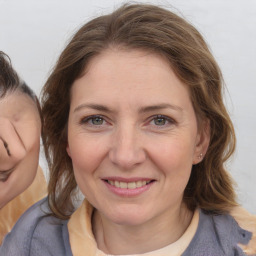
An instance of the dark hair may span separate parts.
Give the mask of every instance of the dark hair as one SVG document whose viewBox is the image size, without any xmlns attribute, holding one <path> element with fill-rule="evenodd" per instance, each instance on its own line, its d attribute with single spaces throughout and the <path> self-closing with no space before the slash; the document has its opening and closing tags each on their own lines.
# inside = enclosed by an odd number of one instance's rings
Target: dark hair
<svg viewBox="0 0 256 256">
<path fill-rule="evenodd" d="M 203 161 L 193 166 L 191 176 L 184 193 L 184 201 L 191 210 L 198 207 L 210 212 L 221 213 L 229 211 L 236 203 L 232 180 L 224 166 L 225 161 L 230 157 L 235 148 L 235 136 L 232 123 L 224 105 L 222 96 L 223 84 L 222 74 L 200 33 L 189 23 L 182 18 L 170 11 L 153 5 L 141 4 L 125 4 L 111 14 L 98 17 L 81 27 L 75 34 L 60 56 L 55 67 L 43 88 L 42 103 L 43 101 L 44 131 L 43 140 L 50 171 L 50 178 L 48 190 L 49 194 L 49 205 L 54 215 L 64 219 L 69 217 L 73 209 L 72 197 L 75 193 L 77 186 L 74 175 L 71 160 L 66 152 L 67 138 L 67 126 L 70 103 L 70 90 L 74 81 L 83 75 L 92 58 L 109 48 L 132 49 L 139 49 L 158 54 L 164 56 L 181 81 L 187 85 L 198 120 L 209 120 L 211 133 L 210 144 Z"/>
<path fill-rule="evenodd" d="M 11 61 L 8 55 L 1 51 L 0 52 L 0 99 L 4 97 L 6 94 L 14 92 L 17 90 L 29 96 L 35 103 L 38 109 L 41 119 L 42 121 L 42 117 L 40 104 L 37 97 L 33 91 L 28 86 L 25 82 L 20 79 L 17 73 L 13 68 L 11 62 Z"/>
</svg>

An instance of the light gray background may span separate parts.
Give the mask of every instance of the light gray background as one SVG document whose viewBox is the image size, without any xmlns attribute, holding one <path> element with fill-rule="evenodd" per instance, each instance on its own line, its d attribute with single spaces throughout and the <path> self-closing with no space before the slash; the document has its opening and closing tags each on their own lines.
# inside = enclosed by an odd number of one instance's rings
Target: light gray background
<svg viewBox="0 0 256 256">
<path fill-rule="evenodd" d="M 219 64 L 222 69 L 227 88 L 225 95 L 228 108 L 235 126 L 237 137 L 237 151 L 233 158 L 228 164 L 228 168 L 238 184 L 237 190 L 240 204 L 256 215 L 256 91 L 256 0 L 171 0 L 161 1 L 146 1 L 168 7 L 173 6 L 174 10 L 180 13 L 195 25 L 204 36 Z M 35 90 L 38 95 L 46 79 L 58 56 L 72 34 L 86 21 L 100 14 L 111 11 L 123 1 L 113 0 L 39 0 L 0 0 L 0 50 L 4 51 L 10 56 L 17 71 L 29 85 Z M 47 169 L 42 155 L 40 162 Z"/>
</svg>

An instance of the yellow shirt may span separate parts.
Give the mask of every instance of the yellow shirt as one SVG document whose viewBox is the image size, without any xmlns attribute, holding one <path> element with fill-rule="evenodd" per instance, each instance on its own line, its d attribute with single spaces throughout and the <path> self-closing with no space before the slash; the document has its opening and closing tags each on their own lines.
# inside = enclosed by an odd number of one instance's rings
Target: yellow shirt
<svg viewBox="0 0 256 256">
<path fill-rule="evenodd" d="M 47 189 L 46 182 L 44 175 L 41 168 L 39 167 L 38 166 L 37 174 L 32 184 L 22 193 L 7 204 L 1 209 L 0 210 L 0 246 L 4 237 L 12 228 L 20 216 L 31 206 L 36 202 L 46 196 Z"/>
</svg>

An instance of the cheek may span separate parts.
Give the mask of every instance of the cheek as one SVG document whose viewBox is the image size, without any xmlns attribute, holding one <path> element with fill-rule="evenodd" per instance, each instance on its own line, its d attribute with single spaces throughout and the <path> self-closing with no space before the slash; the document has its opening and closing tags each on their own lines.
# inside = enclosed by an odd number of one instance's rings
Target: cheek
<svg viewBox="0 0 256 256">
<path fill-rule="evenodd" d="M 69 145 L 67 149 L 69 155 L 72 161 L 73 166 L 75 174 L 81 176 L 81 175 L 85 175 L 88 173 L 94 172 L 95 168 L 96 170 L 99 164 L 100 164 L 102 160 L 105 155 L 103 148 L 103 146 L 95 139 L 88 138 L 81 136 L 70 136 L 69 139 Z"/>
<path fill-rule="evenodd" d="M 165 178 L 162 185 L 164 190 L 167 191 L 167 200 L 170 195 L 174 196 L 182 195 L 184 191 L 190 177 L 192 168 L 193 154 L 193 145 L 185 140 L 170 140 L 166 139 L 166 140 L 155 143 L 155 147 L 151 147 L 151 149 L 149 152 L 150 157 L 159 171 Z"/>
<path fill-rule="evenodd" d="M 98 147 L 97 140 L 93 140 L 87 139 L 83 140 L 80 136 L 74 136 L 73 139 L 70 135 L 69 140 L 69 145 L 67 148 L 68 153 L 72 161 L 73 169 L 75 178 L 78 186 L 81 191 L 86 198 L 90 198 L 90 200 L 94 200 L 94 193 L 97 180 L 97 169 L 101 164 L 105 155 L 103 151 L 103 147 Z"/>
<path fill-rule="evenodd" d="M 27 153 L 26 157 L 20 162 L 16 171 L 15 172 L 17 176 L 19 176 L 20 183 L 23 184 L 23 187 L 29 186 L 32 182 L 33 181 L 36 174 L 36 172 L 38 168 L 39 159 L 40 143 L 39 136 L 36 141 L 35 139 L 30 145 L 29 151 Z"/>
<path fill-rule="evenodd" d="M 28 188 L 32 183 L 36 175 L 36 172 L 38 168 L 39 150 L 39 145 L 40 147 L 39 141 L 38 143 L 34 143 L 30 150 L 27 154 L 24 159 L 21 160 L 14 171 L 6 182 L 0 184 L 0 205 L 2 204 L 1 203 L 5 202 L 5 204 L 10 201 Z"/>
<path fill-rule="evenodd" d="M 41 128 L 41 122 L 35 119 L 35 120 L 21 122 L 21 121 L 16 123 L 15 126 L 18 133 L 25 147 L 27 152 L 29 152 L 36 149 L 33 149 L 39 146 L 38 145 L 40 144 Z"/>
<path fill-rule="evenodd" d="M 162 169 L 167 169 L 165 168 L 169 166 L 171 170 L 175 170 L 184 168 L 186 167 L 190 169 L 192 166 L 193 159 L 194 153 L 194 148 L 193 143 L 190 143 L 189 140 L 183 139 L 185 140 L 177 139 L 170 139 L 166 139 L 161 141 L 159 141 L 153 144 L 155 146 L 150 148 L 149 154 L 152 159 L 157 165 L 162 167 Z"/>
<path fill-rule="evenodd" d="M 40 139 L 41 131 L 40 127 L 36 127 L 33 129 L 28 129 L 25 131 L 23 131 L 21 136 L 22 136 L 25 146 L 27 150 L 36 150 L 40 144 Z"/>
</svg>

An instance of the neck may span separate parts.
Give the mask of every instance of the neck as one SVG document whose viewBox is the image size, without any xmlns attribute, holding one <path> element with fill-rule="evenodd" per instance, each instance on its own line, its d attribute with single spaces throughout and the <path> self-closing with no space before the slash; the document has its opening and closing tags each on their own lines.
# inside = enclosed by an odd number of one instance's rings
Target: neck
<svg viewBox="0 0 256 256">
<path fill-rule="evenodd" d="M 133 254 L 140 254 L 156 250 L 164 247 L 177 241 L 181 237 L 188 227 L 191 222 L 193 214 L 183 203 L 178 209 L 173 209 L 142 224 L 134 226 L 122 225 L 114 223 L 107 219 L 96 210 L 93 217 L 93 231 L 99 249 L 108 254 L 118 255 Z"/>
</svg>

